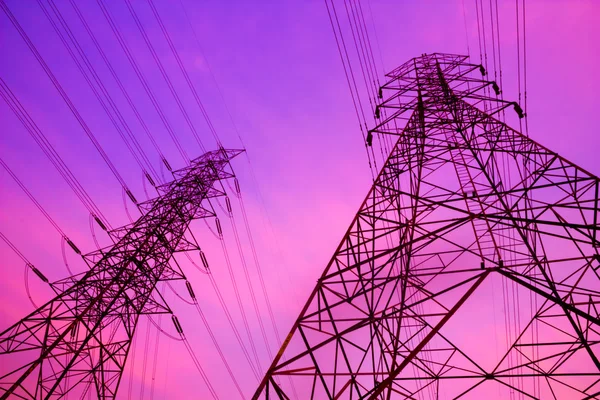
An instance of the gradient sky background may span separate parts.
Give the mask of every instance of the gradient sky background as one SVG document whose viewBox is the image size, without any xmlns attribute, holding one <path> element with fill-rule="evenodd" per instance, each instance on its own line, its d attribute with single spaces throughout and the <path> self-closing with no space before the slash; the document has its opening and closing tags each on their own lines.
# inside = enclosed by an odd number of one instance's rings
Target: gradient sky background
<svg viewBox="0 0 600 400">
<path fill-rule="evenodd" d="M 323 1 L 184 1 L 204 54 L 199 49 L 178 1 L 156 0 L 156 5 L 225 146 L 238 149 L 242 146 L 212 77 L 211 69 L 251 159 L 251 167 L 243 156 L 233 163 L 240 182 L 280 333 L 286 334 L 369 188 L 370 178 L 362 140 Z M 527 1 L 527 74 L 529 136 L 593 173 L 599 174 L 598 111 L 600 107 L 600 1 Z M 61 156 L 115 227 L 128 223 L 119 186 L 6 16 L 0 13 L 0 76 L 18 97 Z M 378 67 L 387 72 L 412 57 L 427 52 L 467 53 L 467 43 L 475 62 L 478 58 L 475 1 L 465 0 L 465 21 L 462 0 L 432 1 L 393 1 L 363 0 Z M 4 102 L 0 102 L 0 155 L 66 233 L 85 253 L 94 250 L 88 214 Z M 35 1 L 5 0 L 67 92 L 137 198 L 145 199 L 141 173 Z M 61 238 L 4 170 L 0 170 L 0 229 L 51 281 L 67 276 L 61 251 Z M 77 3 L 173 167 L 184 165 L 94 1 Z M 123 1 L 108 1 L 107 5 L 190 156 L 201 154 L 155 65 Z M 155 380 L 155 398 L 194 398 L 206 390 L 182 345 L 161 336 Z M 0 330 L 33 309 L 24 290 L 23 263 L 2 241 L 0 251 Z M 222 399 L 235 394 L 195 311 L 167 290 L 167 300 L 181 320 L 184 329 Z M 185 269 L 205 310 L 248 394 L 255 386 L 205 276 L 190 268 Z M 132 2 L 207 147 L 215 148 L 212 139 L 153 16 L 145 1 Z M 158 171 L 161 164 L 67 0 L 56 3 Z M 505 99 L 517 99 L 515 14 L 514 1 L 500 1 L 501 44 Z M 194 224 L 217 280 L 238 323 L 239 316 L 220 249 L 202 222 Z M 139 397 L 146 321 L 142 319 L 134 371 L 133 399 Z M 245 300 L 249 299 L 230 230 L 224 229 Z M 48 299 L 49 291 L 31 275 L 32 296 L 38 304 Z M 155 333 L 152 329 L 144 395 L 149 398 Z M 268 359 L 254 318 L 253 333 L 266 368 Z M 68 263 L 74 271 L 83 271 L 85 265 L 67 248 Z M 126 371 L 120 395 L 128 393 L 130 372 Z M 268 217 L 265 213 L 250 171 L 254 171 Z M 243 222 L 236 207 L 238 227 L 243 236 Z M 244 238 L 247 259 L 253 271 L 250 251 Z M 169 321 L 163 324 L 170 333 L 174 331 Z M 185 295 L 183 284 L 176 287 Z M 344 3 L 337 2 L 339 13 Z"/>
</svg>

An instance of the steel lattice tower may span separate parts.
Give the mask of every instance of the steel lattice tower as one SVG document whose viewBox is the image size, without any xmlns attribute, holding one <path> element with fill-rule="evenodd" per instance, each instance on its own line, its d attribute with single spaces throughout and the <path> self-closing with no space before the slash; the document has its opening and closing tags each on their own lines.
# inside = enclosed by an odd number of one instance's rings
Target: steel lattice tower
<svg viewBox="0 0 600 400">
<path fill-rule="evenodd" d="M 518 104 L 498 99 L 499 87 L 485 80 L 483 67 L 469 63 L 466 56 L 435 54 L 412 59 L 387 75 L 389 80 L 381 89 L 377 115 L 388 114 L 367 138 L 369 143 L 375 134 L 396 135 L 396 144 L 253 398 L 290 399 L 291 389 L 286 387 L 285 375 L 291 377 L 302 399 L 521 399 L 530 398 L 553 399 L 600 398 L 599 325 L 600 277 L 599 234 L 599 178 L 504 124 L 505 115 L 524 116 Z"/>
<path fill-rule="evenodd" d="M 184 279 L 183 273 L 171 260 L 175 252 L 199 249 L 198 245 L 184 236 L 192 219 L 216 216 L 209 199 L 226 194 L 220 181 L 234 176 L 228 162 L 241 151 L 220 149 L 203 155 L 193 161 L 190 166 L 174 172 L 175 180 L 158 187 L 159 197 L 138 205 L 144 214 L 134 223 L 111 232 L 115 245 L 83 256 L 91 268 L 86 272 L 52 284 L 56 294 L 54 298 L 0 334 L 0 394 L 2 399 L 11 398 L 41 399 L 66 397 L 85 398 L 92 393 L 103 399 L 115 398 L 137 323 L 140 315 L 172 312 L 157 289 L 158 282 L 167 280 Z M 182 329 L 174 317 L 176 328 Z"/>
</svg>

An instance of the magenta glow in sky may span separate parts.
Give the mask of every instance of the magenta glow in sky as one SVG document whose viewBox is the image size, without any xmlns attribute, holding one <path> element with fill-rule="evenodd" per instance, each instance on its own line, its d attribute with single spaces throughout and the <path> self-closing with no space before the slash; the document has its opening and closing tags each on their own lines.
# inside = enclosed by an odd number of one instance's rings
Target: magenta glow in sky
<svg viewBox="0 0 600 400">
<path fill-rule="evenodd" d="M 246 148 L 263 197 L 258 195 L 247 160 L 240 158 L 235 162 L 280 333 L 285 335 L 370 186 L 370 175 L 362 142 L 324 2 L 194 2 L 183 0 L 203 51 L 202 55 L 178 2 L 160 1 L 156 5 L 225 147 L 241 148 L 238 131 Z M 597 160 L 599 148 L 597 111 L 600 107 L 600 85 L 597 74 L 600 69 L 600 3 L 593 1 L 527 1 L 527 86 L 530 136 L 593 173 L 600 173 Z M 67 164 L 114 226 L 128 224 L 121 188 L 6 16 L 0 13 L 0 76 L 17 96 Z M 469 53 L 478 61 L 479 55 L 475 1 L 465 0 L 465 21 L 462 0 L 409 2 L 363 1 L 376 25 L 376 57 L 379 69 L 387 72 L 412 57 L 428 52 Z M 146 198 L 142 174 L 36 2 L 6 0 L 7 3 L 137 198 Z M 0 101 L 0 155 L 66 233 L 85 252 L 95 250 L 88 214 L 8 107 Z M 132 398 L 138 398 L 142 388 L 149 399 L 153 375 L 155 398 L 203 398 L 206 390 L 182 345 L 161 335 L 154 371 L 155 331 L 151 331 L 147 352 L 144 346 L 147 322 L 141 320 L 133 372 L 126 369 L 120 395 L 126 395 L 132 379 Z M 0 229 L 51 281 L 67 276 L 59 235 L 5 172 L 0 172 Z M 76 3 L 169 161 L 176 169 L 185 165 L 95 1 Z M 109 1 L 107 5 L 187 154 L 200 155 L 200 149 L 123 2 Z M 160 176 L 160 159 L 68 1 L 55 2 L 149 157 Z M 131 2 L 207 148 L 216 146 L 146 1 Z M 236 396 L 195 311 L 166 288 L 166 296 L 222 399 Z M 206 277 L 188 264 L 186 271 L 223 347 L 247 394 L 257 385 L 247 369 Z M 0 330 L 34 309 L 24 291 L 23 262 L 0 242 Z M 513 1 L 499 1 L 504 98 L 517 98 L 515 9 Z M 195 223 L 195 231 L 203 242 L 215 278 L 242 328 L 220 247 L 202 221 Z M 47 300 L 50 292 L 32 276 L 30 285 L 37 304 Z M 252 319 L 252 330 L 259 347 L 263 370 L 269 364 L 266 349 L 261 345 L 258 324 Z M 85 266 L 68 247 L 65 255 L 70 268 L 79 273 Z M 241 265 L 233 244 L 230 250 L 235 268 Z M 219 85 L 230 113 L 225 108 L 211 74 Z M 96 233 L 103 245 L 109 244 L 96 227 Z M 162 321 L 167 331 L 174 332 L 169 320 Z M 247 288 L 241 284 L 242 295 L 248 298 Z M 262 200 L 270 218 L 264 219 Z M 184 286 L 177 284 L 180 293 L 186 294 Z M 243 244 L 250 260 L 248 243 Z M 268 340 L 275 349 L 272 333 Z"/>
</svg>

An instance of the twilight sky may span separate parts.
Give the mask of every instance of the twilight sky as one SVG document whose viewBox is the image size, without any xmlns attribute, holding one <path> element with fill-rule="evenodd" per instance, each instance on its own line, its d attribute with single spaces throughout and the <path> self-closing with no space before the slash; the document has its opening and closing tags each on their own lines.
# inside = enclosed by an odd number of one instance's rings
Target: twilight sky
<svg viewBox="0 0 600 400">
<path fill-rule="evenodd" d="M 266 284 L 281 334 L 285 335 L 369 188 L 370 177 L 362 140 L 323 1 L 183 1 L 199 43 L 188 25 L 179 1 L 155 0 L 157 8 L 225 148 L 241 148 L 240 135 L 250 158 L 240 157 L 232 163 L 239 178 Z M 527 87 L 530 137 L 598 175 L 598 111 L 600 107 L 600 2 L 571 0 L 527 1 Z M 115 228 L 128 222 L 119 185 L 5 14 L 0 12 L 0 77 L 5 81 Z M 379 69 L 388 71 L 414 56 L 430 52 L 466 53 L 468 47 L 475 62 L 479 59 L 475 1 L 464 0 L 465 20 L 462 0 L 394 1 L 362 0 Z M 68 94 L 137 199 L 145 199 L 142 173 L 35 0 L 4 0 Z M 89 225 L 89 215 L 6 104 L 0 100 L 0 155 L 67 235 L 86 253 L 95 249 Z M 66 276 L 60 236 L 4 170 L 0 169 L 0 230 L 52 281 Z M 171 165 L 178 169 L 184 164 L 95 1 L 77 1 L 80 10 Z M 105 2 L 178 137 L 191 157 L 201 154 L 199 148 L 123 1 L 109 0 Z M 154 398 L 195 398 L 206 390 L 182 344 L 160 335 L 154 385 Z M 161 162 L 68 0 L 56 0 L 56 4 L 159 175 Z M 246 393 L 251 393 L 255 385 L 206 276 L 183 261 L 184 269 L 219 340 Z M 194 308 L 181 301 L 167 287 L 165 294 L 221 398 L 237 396 Z M 131 2 L 207 149 L 216 146 L 146 1 Z M 25 292 L 23 262 L 0 241 L 0 330 L 34 309 Z M 499 1 L 504 98 L 517 99 L 515 1 Z M 133 374 L 126 370 L 120 391 L 124 398 L 131 385 L 131 398 L 139 398 L 143 386 L 144 397 L 150 399 L 156 330 L 152 329 L 144 374 L 144 344 L 147 322 L 141 319 Z M 214 276 L 240 329 L 241 320 L 220 247 L 203 222 L 194 222 L 194 229 L 205 248 Z M 223 221 L 228 247 L 244 300 L 250 299 L 228 221 Z M 268 364 L 268 357 L 251 307 L 246 308 L 264 369 Z M 234 201 L 234 212 L 251 272 L 254 267 L 239 208 Z M 51 293 L 32 275 L 30 281 L 33 298 L 40 305 Z M 83 272 L 84 265 L 68 247 L 65 252 L 71 270 Z M 269 323 L 265 319 L 273 352 L 277 348 Z M 186 298 L 185 286 L 179 283 L 173 286 Z M 165 330 L 175 332 L 169 320 L 163 319 Z M 102 245 L 109 242 L 95 227 Z M 343 2 L 337 2 L 338 13 L 343 16 Z M 252 177 L 254 172 L 262 198 Z"/>
</svg>

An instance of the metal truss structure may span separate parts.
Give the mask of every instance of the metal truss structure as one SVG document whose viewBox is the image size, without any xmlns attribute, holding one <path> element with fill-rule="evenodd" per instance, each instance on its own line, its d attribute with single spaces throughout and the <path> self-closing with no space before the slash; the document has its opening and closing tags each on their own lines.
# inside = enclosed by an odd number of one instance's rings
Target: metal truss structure
<svg viewBox="0 0 600 400">
<path fill-rule="evenodd" d="M 84 256 L 91 268 L 86 272 L 52 284 L 57 296 L 0 334 L 0 395 L 2 399 L 11 398 L 40 399 L 71 397 L 76 398 L 91 398 L 92 393 L 103 399 L 115 398 L 137 323 L 140 315 L 172 312 L 156 288 L 159 281 L 184 279 L 183 271 L 171 261 L 175 252 L 199 249 L 198 244 L 184 235 L 193 219 L 216 216 L 209 199 L 226 194 L 220 181 L 234 176 L 229 163 L 241 151 L 219 149 L 197 158 L 187 167 L 174 172 L 175 181 L 156 187 L 160 195 L 154 199 L 138 204 L 143 214 L 135 223 L 110 232 L 115 244 Z M 173 316 L 176 327 L 181 330 L 178 321 Z"/>
<path fill-rule="evenodd" d="M 253 398 L 286 399 L 292 397 L 282 376 L 290 376 L 303 399 L 585 399 L 600 398 L 600 324 L 598 308 L 600 297 L 599 178 L 506 125 L 505 118 L 524 116 L 519 104 L 499 99 L 500 89 L 495 82 L 486 81 L 484 67 L 469 63 L 466 56 L 433 54 L 412 59 L 387 75 L 389 80 L 380 90 L 381 101 L 375 114 L 383 121 L 370 132 L 368 144 L 375 134 L 397 135 L 396 144 Z"/>
</svg>

